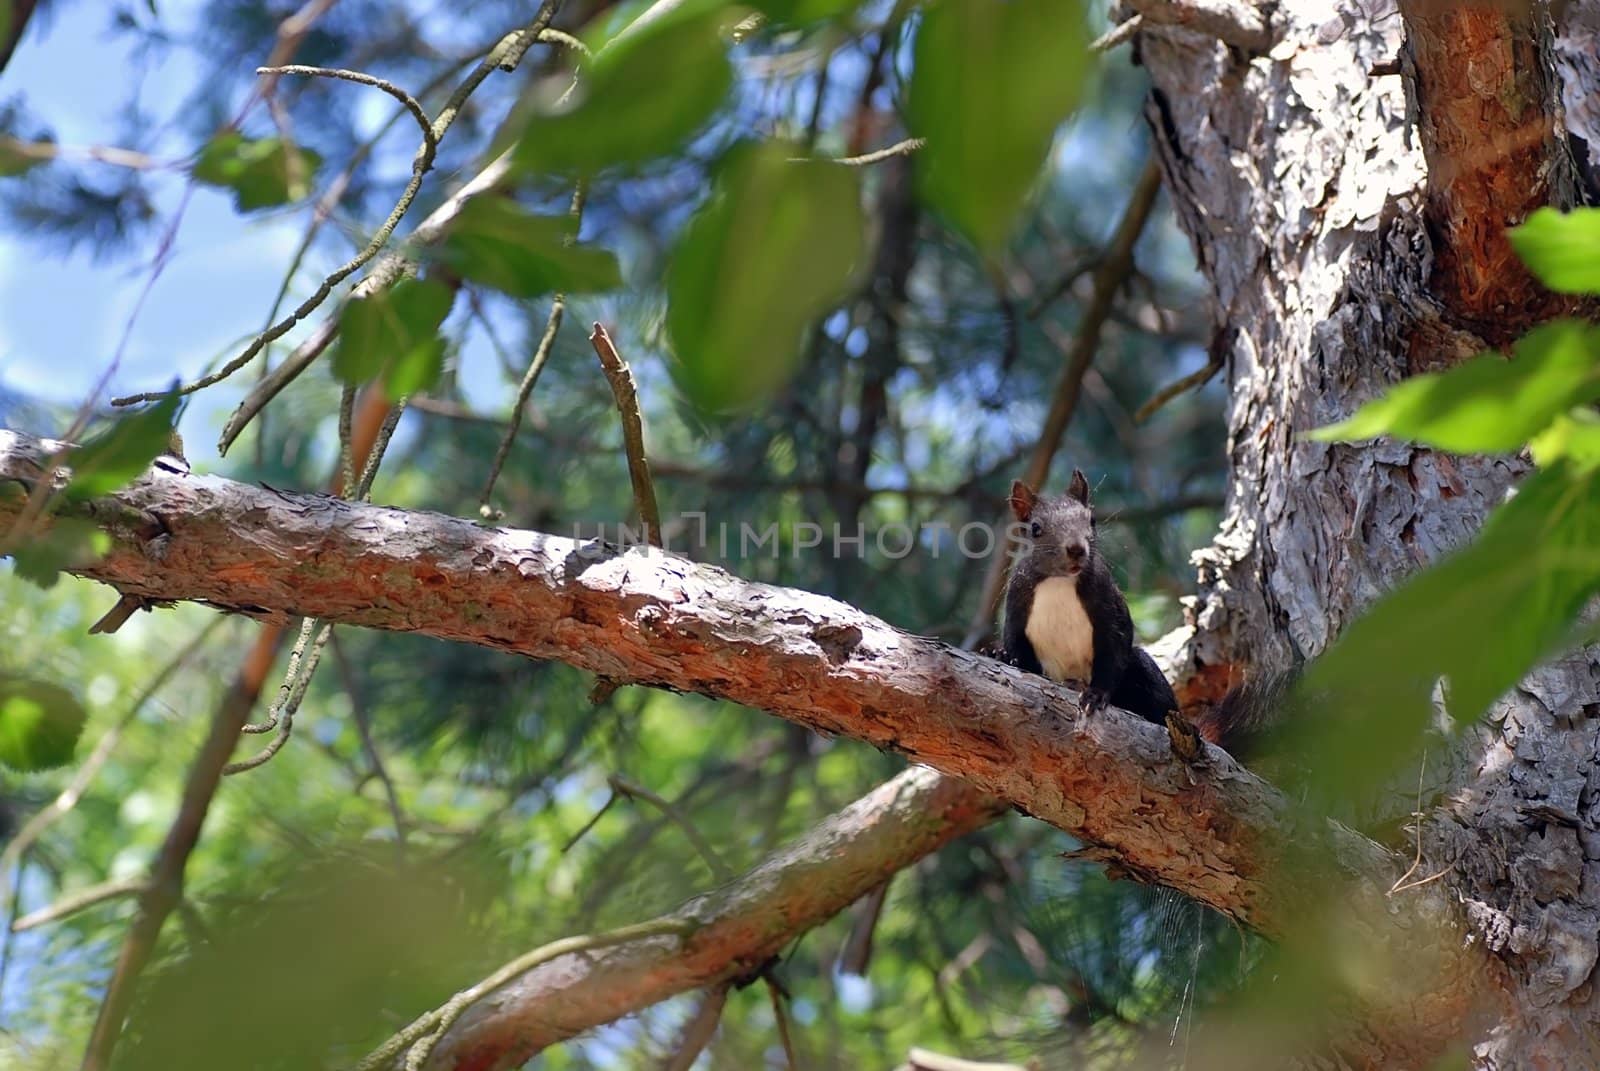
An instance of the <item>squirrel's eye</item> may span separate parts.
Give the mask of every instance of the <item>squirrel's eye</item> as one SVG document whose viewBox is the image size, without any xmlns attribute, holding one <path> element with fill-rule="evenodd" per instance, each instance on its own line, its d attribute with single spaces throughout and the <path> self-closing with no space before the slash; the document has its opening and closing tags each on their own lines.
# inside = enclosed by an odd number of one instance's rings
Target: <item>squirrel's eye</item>
<svg viewBox="0 0 1600 1071">
<path fill-rule="evenodd" d="M 1032 538 L 1037 539 L 1041 538 L 1043 531 L 1042 526 L 1038 521 L 1033 521 L 1030 527 L 1030 533 Z"/>
</svg>

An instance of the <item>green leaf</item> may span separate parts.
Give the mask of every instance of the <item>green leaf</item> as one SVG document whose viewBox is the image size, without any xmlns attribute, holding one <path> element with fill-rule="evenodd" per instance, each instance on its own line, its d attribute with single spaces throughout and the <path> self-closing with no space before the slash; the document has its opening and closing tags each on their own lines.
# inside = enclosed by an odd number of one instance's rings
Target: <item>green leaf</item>
<svg viewBox="0 0 1600 1071">
<path fill-rule="evenodd" d="M 574 104 L 557 111 L 553 106 L 522 120 L 513 165 L 522 172 L 591 175 L 610 166 L 632 167 L 671 153 L 703 126 L 727 97 L 734 78 L 720 31 L 728 17 L 724 3 L 692 0 L 634 30 L 625 30 L 597 51 L 581 68 Z"/>
<path fill-rule="evenodd" d="M 1600 466 L 1600 415 L 1591 408 L 1576 408 L 1567 413 L 1558 415 L 1546 429 L 1531 439 L 1529 446 L 1536 462 L 1542 467 L 1549 467 L 1561 460 L 1569 460 L 1577 470 L 1585 471 Z"/>
<path fill-rule="evenodd" d="M 233 190 L 237 210 L 245 212 L 301 199 L 309 193 L 310 181 L 321 161 L 320 154 L 297 146 L 292 155 L 281 138 L 247 139 L 236 131 L 225 131 L 212 139 L 202 150 L 193 168 L 193 176 L 197 181 Z"/>
<path fill-rule="evenodd" d="M 806 326 L 845 295 L 865 254 L 857 170 L 823 162 L 794 162 L 803 151 L 788 143 L 739 146 L 724 160 L 713 198 L 688 224 L 672 256 L 667 278 L 668 300 L 667 327 L 676 358 L 674 372 L 681 387 L 698 405 L 715 412 L 751 405 L 786 381 L 798 358 Z"/>
<path fill-rule="evenodd" d="M 83 707 L 68 690 L 47 682 L 0 673 L 0 763 L 16 771 L 31 772 L 58 767 L 70 761 L 87 718 Z"/>
<path fill-rule="evenodd" d="M 54 586 L 62 570 L 87 564 L 104 555 L 111 548 L 110 536 L 92 522 L 78 518 L 57 518 L 45 534 L 30 539 L 13 552 L 16 575 L 46 589 Z"/>
<path fill-rule="evenodd" d="M 1089 65 L 1081 4 L 1059 0 L 942 0 L 930 6 L 917 33 L 907 107 L 910 132 L 927 140 L 915 163 L 920 196 L 987 253 L 1003 247 L 1049 153 L 1056 129 L 1078 103 Z"/>
<path fill-rule="evenodd" d="M 854 10 L 859 5 L 859 0 L 747 0 L 749 6 L 761 12 L 771 24 L 782 26 L 799 26 L 840 17 Z"/>
<path fill-rule="evenodd" d="M 1517 343 L 1513 361 L 1491 352 L 1479 355 L 1448 371 L 1415 376 L 1395 386 L 1385 395 L 1366 404 L 1347 420 L 1312 432 L 1309 437 L 1322 441 L 1359 440 L 1388 434 L 1457 452 L 1515 452 L 1550 424 L 1555 417 L 1573 407 L 1600 399 L 1600 331 L 1575 321 L 1562 321 L 1538 327 Z"/>
<path fill-rule="evenodd" d="M 342 382 L 355 387 L 382 377 L 390 400 L 433 386 L 442 367 L 443 343 L 438 332 L 454 301 L 455 290 L 435 280 L 406 279 L 388 289 L 349 300 L 341 312 L 339 342 L 332 359 L 334 373 Z"/>
<path fill-rule="evenodd" d="M 65 492 L 70 498 L 81 500 L 114 492 L 144 473 L 156 457 L 169 450 L 176 418 L 181 400 L 174 382 L 172 391 L 157 403 L 120 417 L 108 428 L 72 452 L 69 458 L 71 477 Z"/>
<path fill-rule="evenodd" d="M 1412 759 L 1417 736 L 1431 715 L 1430 695 L 1436 680 L 1445 678 L 1448 710 L 1458 724 L 1469 724 L 1570 637 L 1572 625 L 1600 587 L 1600 469 L 1581 470 L 1564 461 L 1526 478 L 1513 498 L 1490 515 L 1477 540 L 1408 580 L 1351 625 L 1331 650 L 1310 664 L 1297 696 L 1289 746 L 1293 753 L 1311 756 L 1312 787 L 1324 801 L 1350 797 L 1394 774 L 1400 761 Z"/>
<path fill-rule="evenodd" d="M 535 216 L 505 198 L 480 198 L 469 200 L 439 250 L 440 258 L 461 276 L 517 297 L 531 298 L 554 292 L 579 293 L 613 290 L 622 284 L 616 256 L 608 250 L 576 244 L 575 222 L 569 216 Z"/>
<path fill-rule="evenodd" d="M 47 162 L 47 157 L 27 152 L 27 144 L 0 134 L 0 177 L 11 177 L 20 175 Z"/>
<path fill-rule="evenodd" d="M 1509 230 L 1509 237 L 1516 251 L 1543 283 L 1552 290 L 1565 293 L 1600 294 L 1600 208 L 1580 208 L 1564 213 L 1552 208 L 1540 208 L 1523 225 Z"/>
</svg>

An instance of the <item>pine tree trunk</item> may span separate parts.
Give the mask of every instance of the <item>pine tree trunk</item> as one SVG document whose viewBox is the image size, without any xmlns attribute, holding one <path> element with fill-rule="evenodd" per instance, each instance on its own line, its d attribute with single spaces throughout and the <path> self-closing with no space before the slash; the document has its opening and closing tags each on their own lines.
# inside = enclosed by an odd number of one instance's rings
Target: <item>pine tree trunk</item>
<svg viewBox="0 0 1600 1071">
<path fill-rule="evenodd" d="M 1511 259 L 1502 232 L 1540 204 L 1571 205 L 1594 186 L 1589 144 L 1579 138 L 1600 94 L 1592 26 L 1600 26 L 1600 3 L 1588 0 L 1546 9 L 1430 3 L 1285 2 L 1272 9 L 1264 36 L 1243 2 L 1131 3 L 1145 18 L 1135 47 L 1153 82 L 1147 111 L 1178 214 L 1216 296 L 1213 356 L 1223 362 L 1231 395 L 1228 510 L 1216 541 L 1198 556 L 1199 585 L 1178 659 L 1190 700 L 1212 698 L 1241 675 L 1317 657 L 1355 616 L 1397 581 L 1465 542 L 1529 467 L 1522 459 L 1454 456 L 1406 444 L 1331 445 L 1303 440 L 1302 432 L 1341 418 L 1398 380 L 1509 341 L 1533 323 L 1566 310 Z M 1591 650 L 1537 671 L 1440 765 L 1439 806 L 1425 825 L 1423 874 L 1442 868 L 1470 929 L 1502 966 L 1491 1026 L 1473 1037 L 1478 1067 L 1600 1067 L 1600 1003 L 1591 979 L 1600 947 L 1600 666 Z M 1198 7 L 1219 13 L 1202 34 L 1180 11 Z"/>
</svg>

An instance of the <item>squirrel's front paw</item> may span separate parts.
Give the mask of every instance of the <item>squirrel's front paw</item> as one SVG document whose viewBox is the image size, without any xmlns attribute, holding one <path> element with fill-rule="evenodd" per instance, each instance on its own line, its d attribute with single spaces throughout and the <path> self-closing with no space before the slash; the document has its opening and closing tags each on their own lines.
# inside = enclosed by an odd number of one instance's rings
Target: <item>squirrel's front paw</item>
<svg viewBox="0 0 1600 1071">
<path fill-rule="evenodd" d="M 1104 711 L 1111 705 L 1109 691 L 1089 685 L 1082 689 L 1082 704 L 1084 713 L 1088 715 L 1096 715 Z"/>
</svg>

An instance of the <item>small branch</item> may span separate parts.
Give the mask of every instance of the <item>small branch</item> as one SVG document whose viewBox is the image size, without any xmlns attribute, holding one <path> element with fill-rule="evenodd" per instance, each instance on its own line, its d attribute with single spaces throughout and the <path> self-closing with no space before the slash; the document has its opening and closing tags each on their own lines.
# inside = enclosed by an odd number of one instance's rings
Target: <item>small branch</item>
<svg viewBox="0 0 1600 1071">
<path fill-rule="evenodd" d="M 432 124 L 421 105 L 410 93 L 389 81 L 366 73 L 347 69 L 292 64 L 279 66 L 257 68 L 255 74 L 279 76 L 287 74 L 343 80 L 379 89 L 398 100 L 416 119 L 423 137 L 423 146 L 414 167 L 424 172 L 431 168 L 437 149 L 437 137 Z"/>
<path fill-rule="evenodd" d="M 686 1025 L 679 1040 L 672 1053 L 661 1065 L 661 1071 L 689 1071 L 701 1053 L 710 1042 L 719 1024 L 730 987 L 728 983 L 721 983 L 707 989 L 694 1015 Z"/>
<path fill-rule="evenodd" d="M 602 324 L 594 321 L 590 339 L 615 399 L 621 419 L 625 452 L 636 508 L 646 531 L 646 540 L 653 546 L 662 547 L 660 514 L 644 446 L 643 427 L 635 382 L 630 368 L 621 358 Z"/>
<path fill-rule="evenodd" d="M 648 802 L 682 830 L 705 861 L 716 881 L 724 882 L 732 878 L 732 873 L 722 861 L 710 844 L 682 811 L 663 797 L 644 787 L 629 781 L 618 775 L 613 775 L 607 780 L 613 791 L 619 795 Z"/>
<path fill-rule="evenodd" d="M 178 810 L 151 870 L 147 886 L 112 971 L 88 1043 L 81 1071 L 108 1071 L 140 974 L 151 956 L 165 920 L 182 900 L 184 870 L 199 836 L 225 766 L 249 712 L 249 701 L 235 689 L 226 693 L 211 722 L 211 728 L 189 771 Z"/>
<path fill-rule="evenodd" d="M 1216 375 L 1223 365 L 1223 355 L 1220 348 L 1214 347 L 1205 366 L 1194 372 L 1182 377 L 1162 388 L 1139 408 L 1134 415 L 1135 424 L 1143 424 L 1155 413 L 1178 397 L 1203 385 Z"/>
<path fill-rule="evenodd" d="M 871 958 L 875 931 L 888 895 L 891 882 L 886 882 L 866 896 L 858 905 L 859 910 L 847 941 L 839 956 L 838 969 L 843 974 L 861 976 L 866 974 Z"/>
<path fill-rule="evenodd" d="M 1145 17 L 1140 14 L 1136 14 L 1112 28 L 1092 42 L 1090 46 L 1090 52 L 1105 52 L 1129 40 L 1142 26 Z"/>
<path fill-rule="evenodd" d="M 332 625 L 323 626 L 312 645 L 309 658 L 305 658 L 308 642 L 318 623 L 315 619 L 307 618 L 302 623 L 299 636 L 291 652 L 278 700 L 270 710 L 265 726 L 246 725 L 240 731 L 264 732 L 276 727 L 277 733 L 265 748 L 249 758 L 228 764 L 222 771 L 224 776 L 231 776 L 258 768 L 273 758 L 287 743 L 292 732 L 294 716 L 302 702 L 331 631 Z"/>
<path fill-rule="evenodd" d="M 851 167 L 867 166 L 888 160 L 898 156 L 908 155 L 924 147 L 927 139 L 916 137 L 905 139 L 895 144 L 879 150 L 859 155 L 835 158 L 831 158 L 828 162 Z M 798 158 L 796 162 L 803 162 L 806 158 Z"/>
<path fill-rule="evenodd" d="M 12 932 L 18 933 L 61 920 L 108 900 L 144 894 L 149 887 L 143 879 L 125 879 L 102 883 L 63 897 L 53 904 L 17 919 L 11 926 Z"/>
<path fill-rule="evenodd" d="M 135 170 L 163 170 L 177 167 L 174 163 L 159 160 L 147 154 L 133 150 L 109 146 L 68 146 L 46 141 L 27 142 L 10 137 L 0 136 L 0 155 L 8 154 L 28 159 L 51 161 L 65 157 L 86 159 L 114 166 Z"/>
<path fill-rule="evenodd" d="M 786 994 L 769 969 L 762 974 L 769 997 L 786 1062 L 787 1071 L 800 1071 L 800 1065 L 796 1056 L 784 1003 Z"/>
<path fill-rule="evenodd" d="M 620 795 L 614 788 L 606 801 L 586 823 L 566 841 L 561 849 L 560 854 L 564 855 L 592 830 L 599 821 L 620 798 Z"/>
<path fill-rule="evenodd" d="M 519 384 L 507 426 L 498 445 L 488 473 L 480 499 L 479 512 L 486 519 L 494 518 L 497 514 L 491 504 L 493 490 L 510 452 L 521 425 L 529 398 L 553 350 L 564 315 L 565 296 L 557 292 L 553 297 L 545 328 L 534 354 Z M 572 234 L 577 234 L 586 198 L 586 187 L 581 183 L 574 192 L 569 211 L 574 222 Z"/>
<path fill-rule="evenodd" d="M 388 216 L 362 250 L 323 279 L 314 292 L 287 316 L 256 336 L 242 352 L 217 371 L 178 388 L 178 394 L 186 395 L 226 379 L 247 364 L 269 344 L 290 331 L 325 302 L 337 286 L 377 256 L 409 209 L 422 185 L 424 170 L 417 168 Z M 526 48 L 549 23 L 560 0 L 544 0 L 534 22 L 505 36 L 454 92 L 437 118 L 430 124 L 434 145 L 438 143 L 453 122 L 462 104 L 491 71 L 506 63 L 519 61 Z M 123 406 L 164 397 L 167 392 L 155 392 L 113 399 L 112 405 Z M 218 448 L 224 453 L 239 429 L 231 421 Z"/>
</svg>

